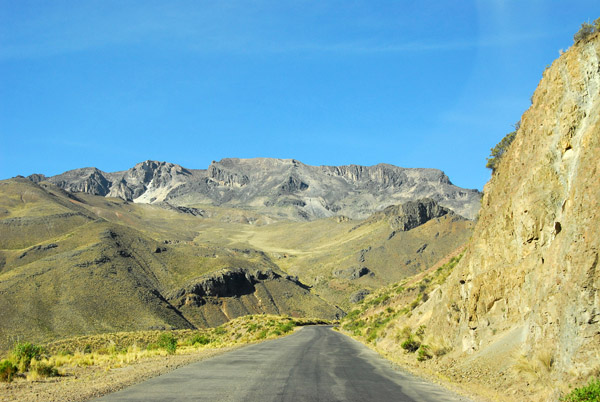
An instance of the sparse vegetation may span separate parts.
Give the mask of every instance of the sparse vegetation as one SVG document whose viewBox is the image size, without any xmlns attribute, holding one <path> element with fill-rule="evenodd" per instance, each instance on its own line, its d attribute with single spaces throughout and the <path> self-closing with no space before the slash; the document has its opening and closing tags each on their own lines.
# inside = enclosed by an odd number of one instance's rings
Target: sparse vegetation
<svg viewBox="0 0 600 402">
<path fill-rule="evenodd" d="M 487 159 L 486 168 L 488 168 L 495 172 L 499 164 L 501 159 L 508 149 L 514 140 L 517 134 L 520 127 L 520 121 L 514 125 L 515 130 L 509 133 L 497 144 L 491 149 L 490 155 Z"/>
<path fill-rule="evenodd" d="M 566 402 L 600 402 L 600 381 L 599 377 L 594 379 L 591 379 L 588 385 L 581 387 L 575 389 L 561 399 L 561 401 Z"/>
<path fill-rule="evenodd" d="M 517 373 L 526 377 L 534 383 L 546 386 L 552 382 L 551 373 L 554 363 L 553 355 L 549 351 L 536 352 L 532 357 L 530 357 L 523 355 L 517 357 L 514 367 Z"/>
<path fill-rule="evenodd" d="M 348 313 L 342 320 L 342 329 L 349 332 L 354 337 L 362 338 L 365 342 L 375 344 L 388 334 L 394 334 L 394 341 L 407 353 L 416 353 L 416 360 L 423 361 L 445 355 L 452 349 L 444 339 L 429 336 L 425 345 L 426 326 L 422 325 L 414 330 L 407 326 L 399 331 L 394 329 L 398 324 L 403 316 L 408 318 L 422 303 L 426 302 L 434 288 L 445 282 L 451 272 L 461 260 L 463 254 L 459 254 L 449 259 L 446 263 L 425 276 L 419 281 L 397 283 L 381 289 L 367 297 L 361 305 Z"/>
<path fill-rule="evenodd" d="M 0 381 L 10 382 L 17 376 L 33 381 L 43 378 L 61 375 L 59 371 L 90 367 L 119 368 L 152 357 L 195 353 L 206 348 L 212 349 L 225 348 L 277 337 L 289 333 L 297 326 L 329 323 L 319 319 L 293 319 L 289 317 L 262 315 L 254 315 L 237 318 L 217 328 L 195 330 L 143 331 L 85 336 L 61 340 L 48 344 L 44 347 L 27 342 L 19 342 L 15 344 L 7 359 L 0 361 Z"/>
</svg>

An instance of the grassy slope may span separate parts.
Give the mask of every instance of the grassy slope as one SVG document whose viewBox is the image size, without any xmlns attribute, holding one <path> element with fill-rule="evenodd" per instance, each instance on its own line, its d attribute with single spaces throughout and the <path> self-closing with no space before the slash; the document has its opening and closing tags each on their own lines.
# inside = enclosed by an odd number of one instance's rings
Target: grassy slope
<svg viewBox="0 0 600 402">
<path fill-rule="evenodd" d="M 302 223 L 282 222 L 264 226 L 236 225 L 221 225 L 215 230 L 200 231 L 195 240 L 202 242 L 215 242 L 235 247 L 248 247 L 264 250 L 283 269 L 291 275 L 297 275 L 303 282 L 312 286 L 323 297 L 345 308 L 351 308 L 348 298 L 349 294 L 360 289 L 374 289 L 422 271 L 468 240 L 473 222 L 442 216 L 408 232 L 398 232 L 390 238 L 392 231 L 387 222 L 382 220 L 360 225 L 361 221 L 339 221 L 334 218 Z M 374 273 L 355 280 L 346 280 L 333 275 L 335 270 L 367 266 Z M 416 252 L 424 245 L 428 245 L 421 253 Z"/>
</svg>

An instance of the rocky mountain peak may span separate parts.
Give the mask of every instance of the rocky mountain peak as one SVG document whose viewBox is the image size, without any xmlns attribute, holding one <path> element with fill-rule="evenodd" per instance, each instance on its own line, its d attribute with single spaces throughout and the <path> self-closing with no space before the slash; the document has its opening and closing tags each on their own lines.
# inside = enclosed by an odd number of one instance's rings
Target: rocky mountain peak
<svg viewBox="0 0 600 402">
<path fill-rule="evenodd" d="M 293 159 L 256 158 L 250 159 L 227 158 L 220 161 L 213 161 L 206 170 L 193 170 L 171 163 L 148 160 L 137 164 L 127 171 L 108 173 L 92 168 L 77 169 L 47 179 L 65 190 L 120 198 L 143 203 L 168 202 L 174 205 L 187 206 L 194 204 L 204 204 L 242 206 L 273 217 L 296 220 L 309 220 L 339 215 L 355 218 L 365 218 L 389 205 L 400 204 L 422 198 L 429 198 L 467 218 L 473 218 L 478 211 L 480 194 L 477 190 L 468 190 L 454 186 L 442 171 L 435 169 L 409 169 L 386 164 L 371 166 L 350 165 L 342 166 L 310 166 Z"/>
</svg>

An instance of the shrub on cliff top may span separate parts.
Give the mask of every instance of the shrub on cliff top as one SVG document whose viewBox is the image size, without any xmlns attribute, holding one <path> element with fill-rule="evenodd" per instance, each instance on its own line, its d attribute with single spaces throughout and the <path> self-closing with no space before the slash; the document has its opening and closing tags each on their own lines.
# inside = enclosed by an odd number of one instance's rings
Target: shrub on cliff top
<svg viewBox="0 0 600 402">
<path fill-rule="evenodd" d="M 574 35 L 573 40 L 574 38 L 574 42 L 577 42 L 585 39 L 595 32 L 595 26 L 589 23 L 582 23 L 581 27 L 578 32 Z"/>
<path fill-rule="evenodd" d="M 586 22 L 587 23 L 582 23 L 581 27 L 577 33 L 573 37 L 575 43 L 581 40 L 584 40 L 594 33 L 600 32 L 600 17 L 592 23 Z"/>
<path fill-rule="evenodd" d="M 518 131 L 520 127 L 520 121 L 514 125 L 515 131 L 509 133 L 497 144 L 491 150 L 490 156 L 487 159 L 486 169 L 488 168 L 495 172 L 497 168 L 502 157 L 508 149 L 514 140 Z"/>
</svg>

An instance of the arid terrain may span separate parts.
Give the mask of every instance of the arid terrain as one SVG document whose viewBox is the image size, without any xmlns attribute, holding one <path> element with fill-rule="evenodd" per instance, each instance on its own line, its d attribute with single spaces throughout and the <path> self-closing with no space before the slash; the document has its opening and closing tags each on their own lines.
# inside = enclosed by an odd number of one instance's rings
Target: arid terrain
<svg viewBox="0 0 600 402">
<path fill-rule="evenodd" d="M 214 353 L 215 348 L 229 347 L 282 336 L 299 324 L 340 322 L 339 330 L 359 340 L 398 364 L 478 399 L 509 401 L 555 401 L 600 376 L 600 276 L 598 272 L 600 176 L 600 32 L 581 38 L 545 70 L 529 107 L 491 168 L 493 172 L 483 194 L 454 186 L 443 172 L 433 169 L 406 169 L 389 165 L 309 166 L 292 159 L 224 159 L 203 170 L 192 170 L 167 162 L 144 161 L 128 171 L 108 173 L 86 167 L 48 178 L 41 174 L 0 181 L 0 348 L 3 352 L 0 373 L 6 377 L 0 392 L 9 399 L 39 398 L 50 400 L 83 400 Z"/>
</svg>

